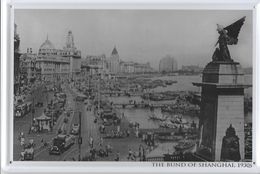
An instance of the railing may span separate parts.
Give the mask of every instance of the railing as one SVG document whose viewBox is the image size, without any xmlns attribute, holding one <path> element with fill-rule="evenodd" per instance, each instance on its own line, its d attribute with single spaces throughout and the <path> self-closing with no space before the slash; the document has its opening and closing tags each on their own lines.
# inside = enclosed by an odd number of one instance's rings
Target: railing
<svg viewBox="0 0 260 174">
<path fill-rule="evenodd" d="M 201 158 L 198 156 L 194 154 L 184 154 L 186 155 L 182 154 L 168 154 L 163 157 L 150 157 L 146 158 L 146 161 L 206 161 L 205 159 Z"/>
<path fill-rule="evenodd" d="M 164 157 L 149 157 L 145 159 L 147 160 L 145 161 L 164 161 Z"/>
</svg>

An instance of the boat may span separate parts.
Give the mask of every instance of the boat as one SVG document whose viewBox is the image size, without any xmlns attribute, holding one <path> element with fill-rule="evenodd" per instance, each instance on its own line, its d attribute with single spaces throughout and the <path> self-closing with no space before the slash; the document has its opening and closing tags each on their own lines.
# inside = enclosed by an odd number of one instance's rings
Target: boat
<svg viewBox="0 0 260 174">
<path fill-rule="evenodd" d="M 182 139 L 184 137 L 180 136 L 166 135 L 162 136 L 158 136 L 158 139 L 161 141 L 178 141 Z"/>
<path fill-rule="evenodd" d="M 185 140 L 184 141 L 180 141 L 175 147 L 176 150 L 179 151 L 183 151 L 191 149 L 195 146 L 195 141 L 191 141 Z"/>
<path fill-rule="evenodd" d="M 177 81 L 169 80 L 168 80 L 164 83 L 167 85 L 172 85 L 173 83 L 177 83 Z"/>
<path fill-rule="evenodd" d="M 162 122 L 161 122 L 159 126 L 165 128 L 178 128 L 179 126 L 177 124 L 173 123 L 169 120 L 167 120 Z"/>
<path fill-rule="evenodd" d="M 182 115 L 175 115 L 169 120 L 173 123 L 181 124 L 182 122 L 182 118 L 183 120 Z"/>
<path fill-rule="evenodd" d="M 148 117 L 153 120 L 165 121 L 167 118 L 165 115 L 159 114 L 155 114 L 154 112 Z"/>
</svg>

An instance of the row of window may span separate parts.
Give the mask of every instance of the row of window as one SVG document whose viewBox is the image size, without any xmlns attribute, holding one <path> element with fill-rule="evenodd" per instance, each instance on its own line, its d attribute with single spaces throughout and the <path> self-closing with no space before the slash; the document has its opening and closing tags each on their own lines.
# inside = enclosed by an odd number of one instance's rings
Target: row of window
<svg viewBox="0 0 260 174">
<path fill-rule="evenodd" d="M 64 56 L 71 55 L 75 55 L 80 56 L 80 52 L 78 51 L 74 52 L 70 52 L 62 51 L 52 50 L 40 49 L 39 52 L 40 55 L 60 55 Z"/>
</svg>

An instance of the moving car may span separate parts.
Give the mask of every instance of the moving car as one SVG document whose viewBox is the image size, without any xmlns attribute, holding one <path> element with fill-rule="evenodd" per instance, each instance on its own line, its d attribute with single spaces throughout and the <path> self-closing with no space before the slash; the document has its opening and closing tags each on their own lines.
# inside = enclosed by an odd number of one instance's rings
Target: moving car
<svg viewBox="0 0 260 174">
<path fill-rule="evenodd" d="M 75 99 L 75 100 L 80 102 L 84 102 L 85 99 L 88 99 L 88 97 L 82 94 L 80 95 L 78 95 Z"/>
<path fill-rule="evenodd" d="M 59 134 L 61 135 L 57 135 L 54 139 L 53 137 L 52 146 L 50 148 L 49 153 L 50 155 L 53 154 L 59 155 L 67 150 L 74 144 L 75 144 L 75 137 L 72 135 L 67 135 Z"/>
<path fill-rule="evenodd" d="M 74 135 L 78 135 L 79 133 L 80 125 L 78 124 L 73 124 L 72 127 L 71 134 Z"/>
</svg>

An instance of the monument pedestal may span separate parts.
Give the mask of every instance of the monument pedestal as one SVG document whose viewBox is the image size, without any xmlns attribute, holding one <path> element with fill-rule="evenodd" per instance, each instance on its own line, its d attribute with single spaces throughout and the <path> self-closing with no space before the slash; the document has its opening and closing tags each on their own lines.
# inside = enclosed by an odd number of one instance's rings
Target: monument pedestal
<svg viewBox="0 0 260 174">
<path fill-rule="evenodd" d="M 244 84 L 244 75 L 241 67 L 239 63 L 231 61 L 213 61 L 208 63 L 203 71 L 202 83 L 193 83 L 194 85 L 202 88 L 201 93 L 200 124 L 199 122 L 200 134 L 200 139 L 197 148 L 197 155 L 208 161 L 238 161 L 244 159 L 244 108 L 244 89 L 251 86 Z"/>
</svg>

